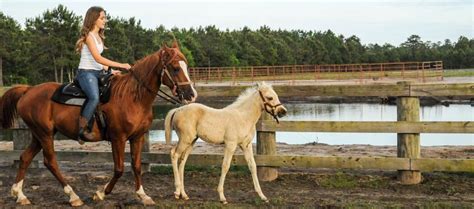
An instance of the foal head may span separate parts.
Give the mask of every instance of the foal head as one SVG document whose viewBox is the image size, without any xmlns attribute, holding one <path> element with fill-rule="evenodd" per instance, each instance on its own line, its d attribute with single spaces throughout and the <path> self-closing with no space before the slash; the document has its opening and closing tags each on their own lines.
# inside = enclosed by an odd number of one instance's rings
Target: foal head
<svg viewBox="0 0 474 209">
<path fill-rule="evenodd" d="M 270 114 L 278 121 L 277 117 L 281 118 L 282 117 L 286 115 L 287 111 L 287 109 L 281 104 L 278 96 L 274 90 L 273 90 L 272 86 L 267 84 L 264 82 L 257 84 L 257 91 L 259 92 L 261 100 L 262 100 L 262 108 L 267 112 Z"/>
<path fill-rule="evenodd" d="M 162 78 L 162 83 L 166 85 L 171 89 L 174 96 L 177 96 L 182 103 L 187 103 L 194 102 L 197 97 L 197 93 L 192 84 L 189 74 L 187 65 L 187 61 L 185 57 L 181 52 L 179 48 L 178 43 L 175 41 L 170 49 L 167 45 L 163 45 L 161 53 L 161 58 L 163 62 Z"/>
</svg>

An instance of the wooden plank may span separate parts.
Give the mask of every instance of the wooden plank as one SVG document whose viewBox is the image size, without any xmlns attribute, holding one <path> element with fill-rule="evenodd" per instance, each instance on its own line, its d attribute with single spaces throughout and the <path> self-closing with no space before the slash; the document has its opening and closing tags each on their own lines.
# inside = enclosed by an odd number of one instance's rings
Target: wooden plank
<svg viewBox="0 0 474 209">
<path fill-rule="evenodd" d="M 451 159 L 423 158 L 417 159 L 399 158 L 391 157 L 387 158 L 377 157 L 329 157 L 307 156 L 283 156 L 261 155 L 255 155 L 257 165 L 262 166 L 287 167 L 312 168 L 344 168 L 357 169 L 404 170 L 441 171 L 455 171 L 474 172 L 474 159 Z M 111 152 L 93 152 L 71 151 L 57 151 L 58 161 L 68 161 L 98 163 L 113 162 L 112 156 Z M 219 154 L 191 154 L 186 165 L 207 166 L 219 166 L 222 164 L 223 156 Z M 164 164 L 170 164 L 170 157 L 168 153 L 143 153 L 142 158 L 143 163 Z M 19 158 L 21 151 L 0 151 L 0 161 L 5 162 L 10 162 Z M 241 155 L 235 155 L 232 161 L 232 165 L 246 165 L 245 158 Z M 130 153 L 125 153 L 125 162 L 130 162 Z M 42 160 L 42 155 L 40 152 L 35 158 L 35 160 Z"/>
<path fill-rule="evenodd" d="M 428 122 L 424 121 L 420 122 L 406 122 L 398 121 L 388 122 L 366 121 L 282 121 L 278 124 L 274 121 L 260 121 L 257 125 L 257 131 L 273 131 L 296 132 L 341 132 L 364 133 L 474 133 L 474 121 L 452 122 Z"/>
<path fill-rule="evenodd" d="M 371 97 L 382 97 L 413 96 L 474 96 L 474 83 L 458 83 L 456 84 L 381 84 L 359 85 L 289 85 L 274 85 L 274 89 L 280 97 L 289 97 L 296 96 L 300 97 L 321 96 L 334 96 Z M 219 86 L 197 86 L 196 89 L 200 97 L 236 97 L 249 86 Z"/>
<path fill-rule="evenodd" d="M 454 84 L 412 84 L 411 86 L 411 90 L 410 95 L 415 97 L 420 96 L 464 96 L 468 97 L 470 96 L 474 96 L 474 83 L 458 83 Z"/>
<path fill-rule="evenodd" d="M 388 158 L 366 157 L 328 157 L 306 156 L 272 156 L 256 155 L 256 161 L 258 165 L 276 166 L 285 167 L 315 168 L 341 168 L 364 169 L 380 169 L 385 170 L 410 169 L 409 159 L 401 158 Z"/>
<path fill-rule="evenodd" d="M 417 159 L 411 159 L 411 170 L 432 171 L 455 171 L 474 172 L 474 159 L 445 159 L 425 158 L 421 158 Z"/>
</svg>

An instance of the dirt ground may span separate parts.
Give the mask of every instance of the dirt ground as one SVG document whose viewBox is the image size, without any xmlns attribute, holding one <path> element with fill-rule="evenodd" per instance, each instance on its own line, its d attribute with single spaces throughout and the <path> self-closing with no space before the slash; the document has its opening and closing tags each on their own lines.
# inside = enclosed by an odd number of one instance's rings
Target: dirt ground
<svg viewBox="0 0 474 209">
<path fill-rule="evenodd" d="M 225 206 L 231 208 L 267 208 L 280 207 L 313 208 L 317 207 L 332 208 L 345 207 L 354 208 L 400 208 L 474 208 L 474 173 L 455 173 L 439 172 L 423 173 L 423 181 L 420 185 L 402 186 L 397 180 L 397 171 L 329 169 L 279 169 L 280 174 L 277 180 L 270 182 L 260 182 L 264 193 L 270 200 L 269 204 L 262 202 L 254 191 L 250 174 L 246 167 L 238 166 L 232 168 L 226 179 L 225 192 L 229 205 Z M 223 207 L 219 201 L 216 189 L 220 173 L 220 167 L 187 167 L 185 175 L 186 190 L 191 199 L 187 201 L 175 200 L 173 195 L 174 187 L 171 167 L 154 165 L 151 172 L 143 174 L 144 189 L 157 203 L 157 208 L 218 208 Z M 70 184 L 86 204 L 81 208 L 138 208 L 142 207 L 135 195 L 133 175 L 128 168 L 112 192 L 104 201 L 98 202 L 92 200 L 93 193 L 108 182 L 113 172 L 113 163 L 100 164 L 61 162 L 60 167 Z M 68 207 L 68 199 L 57 181 L 44 166 L 28 169 L 23 192 L 34 204 L 26 208 L 59 208 Z M 325 156 L 396 156 L 396 146 L 347 145 L 333 146 L 322 144 L 290 145 L 278 143 L 278 154 L 289 154 Z M 437 147 L 422 147 L 422 157 L 472 159 L 474 155 L 474 146 L 441 146 Z M 24 208 L 16 206 L 15 199 L 10 196 L 10 189 L 16 174 L 16 169 L 12 168 L 11 163 L 3 162 L 0 167 L 0 208 Z M 87 143 L 82 146 L 73 141 L 56 141 L 55 150 L 87 150 L 98 151 L 111 150 L 107 142 Z M 193 153 L 221 153 L 221 146 L 198 143 Z M 170 147 L 158 142 L 151 145 L 152 152 L 168 152 Z M 12 150 L 11 143 L 3 141 L 0 145 L 0 150 Z"/>
</svg>

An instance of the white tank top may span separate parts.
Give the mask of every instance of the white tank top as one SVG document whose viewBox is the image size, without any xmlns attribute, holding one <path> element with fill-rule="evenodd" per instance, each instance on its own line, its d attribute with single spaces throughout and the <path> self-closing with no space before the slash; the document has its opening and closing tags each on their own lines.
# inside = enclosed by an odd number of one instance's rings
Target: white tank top
<svg viewBox="0 0 474 209">
<path fill-rule="evenodd" d="M 103 69 L 103 65 L 98 63 L 93 57 L 85 41 L 82 47 L 80 61 L 78 69 L 98 70 L 102 70 Z M 93 37 L 97 49 L 98 49 L 100 55 L 103 52 L 104 48 L 103 43 L 99 43 L 95 36 L 91 33 L 88 34 Z"/>
</svg>

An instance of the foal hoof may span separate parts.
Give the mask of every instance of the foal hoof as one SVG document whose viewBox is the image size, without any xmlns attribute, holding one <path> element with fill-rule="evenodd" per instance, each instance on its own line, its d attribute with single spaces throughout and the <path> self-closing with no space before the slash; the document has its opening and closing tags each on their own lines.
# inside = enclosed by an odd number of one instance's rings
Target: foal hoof
<svg viewBox="0 0 474 209">
<path fill-rule="evenodd" d="M 26 198 L 22 198 L 24 199 L 18 199 L 17 202 L 18 204 L 23 205 L 29 205 L 32 203 Z"/>
<path fill-rule="evenodd" d="M 179 200 L 180 198 L 180 193 L 174 192 L 174 195 L 175 199 Z"/>
<path fill-rule="evenodd" d="M 142 202 L 144 206 L 149 206 L 156 205 L 156 203 L 151 199 L 153 198 L 145 198 L 147 199 L 143 199 Z"/>
<path fill-rule="evenodd" d="M 227 205 L 229 203 L 225 200 L 221 201 L 222 204 Z"/>
<path fill-rule="evenodd" d="M 105 196 L 105 193 L 97 191 L 96 192 L 93 197 L 93 200 L 97 201 L 101 201 L 104 200 Z"/>
<path fill-rule="evenodd" d="M 72 207 L 78 207 L 84 205 L 84 203 L 79 199 L 75 200 L 70 202 L 70 203 Z"/>
</svg>

